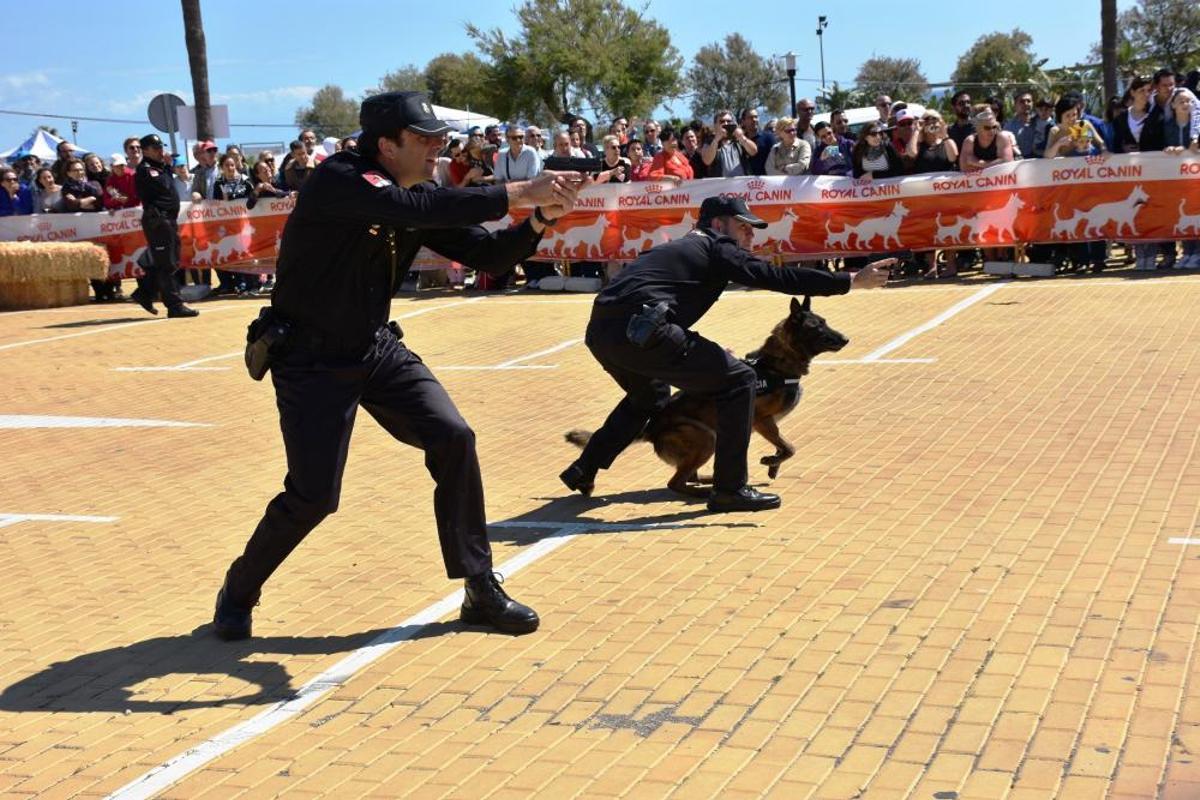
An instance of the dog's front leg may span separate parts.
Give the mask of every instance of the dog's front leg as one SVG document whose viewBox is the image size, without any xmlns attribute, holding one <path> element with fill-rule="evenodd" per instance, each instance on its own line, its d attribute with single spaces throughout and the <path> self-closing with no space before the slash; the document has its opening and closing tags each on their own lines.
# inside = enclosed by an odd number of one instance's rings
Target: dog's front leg
<svg viewBox="0 0 1200 800">
<path fill-rule="evenodd" d="M 793 446 L 782 437 L 775 419 L 771 415 L 755 419 L 754 428 L 765 439 L 776 448 L 776 454 L 760 458 L 760 463 L 769 467 L 768 472 L 768 477 L 773 480 L 778 475 L 780 464 L 794 456 L 795 450 Z"/>
</svg>

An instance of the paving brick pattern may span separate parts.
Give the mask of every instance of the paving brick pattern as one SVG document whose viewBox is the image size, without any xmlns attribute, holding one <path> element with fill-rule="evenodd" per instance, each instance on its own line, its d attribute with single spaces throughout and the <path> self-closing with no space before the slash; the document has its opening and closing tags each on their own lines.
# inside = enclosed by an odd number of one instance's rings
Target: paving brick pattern
<svg viewBox="0 0 1200 800">
<path fill-rule="evenodd" d="M 580 343 L 518 364 L 555 368 L 439 372 L 478 435 L 492 521 L 492 535 L 498 563 L 564 531 L 578 535 L 510 578 L 508 588 L 544 616 L 540 632 L 516 639 L 438 622 L 387 653 L 296 716 L 204 765 L 162 793 L 167 798 L 351 797 L 1098 798 L 1200 798 L 1200 701 L 1196 692 L 1200 549 L 1167 542 L 1199 533 L 1200 277 L 1111 277 L 1013 283 L 888 355 L 935 362 L 817 365 L 798 411 L 782 426 L 799 451 L 770 486 L 785 496 L 778 513 L 715 516 L 663 489 L 671 471 L 638 444 L 599 478 L 596 498 L 567 497 L 554 476 L 574 455 L 561 432 L 599 424 L 618 395 Z M 251 643 L 219 644 L 205 629 L 220 576 L 282 480 L 283 456 L 270 386 L 247 380 L 236 356 L 199 363 L 204 369 L 129 373 L 116 367 L 172 366 L 236 352 L 256 301 L 206 303 L 198 320 L 148 322 L 130 305 L 0 314 L 1 413 L 128 417 L 209 423 L 203 428 L 0 431 L 7 466 L 0 480 L 0 514 L 111 515 L 116 523 L 26 521 L 0 529 L 0 797 L 101 797 L 284 699 L 350 652 L 453 591 L 438 560 L 429 482 L 419 453 L 395 443 L 360 413 L 341 508 L 312 535 L 267 586 Z M 590 298 L 520 294 L 472 301 L 451 293 L 395 301 L 410 344 L 434 367 L 499 365 L 582 336 Z M 858 359 L 971 295 L 980 286 L 937 284 L 815 300 L 815 308 L 853 341 L 837 358 Z M 730 291 L 700 330 L 741 352 L 756 346 L 787 308 L 785 297 Z M 752 480 L 766 482 L 763 441 L 752 444 Z"/>
</svg>

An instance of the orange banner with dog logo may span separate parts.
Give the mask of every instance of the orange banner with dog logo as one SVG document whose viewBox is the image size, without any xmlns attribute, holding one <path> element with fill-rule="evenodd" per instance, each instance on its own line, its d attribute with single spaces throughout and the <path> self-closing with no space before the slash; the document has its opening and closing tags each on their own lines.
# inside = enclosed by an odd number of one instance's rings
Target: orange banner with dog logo
<svg viewBox="0 0 1200 800">
<path fill-rule="evenodd" d="M 648 247 L 685 235 L 694 226 L 702 200 L 721 193 L 742 196 L 769 225 L 755 234 L 754 249 L 762 255 L 802 258 L 913 250 L 1110 239 L 1131 242 L 1200 238 L 1200 155 L 1190 152 L 1180 155 L 1157 153 L 1016 161 L 975 173 L 938 173 L 875 181 L 813 176 L 706 179 L 681 183 L 653 182 L 593 186 L 581 194 L 577 208 L 546 234 L 538 250 L 539 258 L 579 260 L 629 260 Z M 240 201 L 185 204 L 180 213 L 181 266 L 256 272 L 272 272 L 283 226 L 296 201 L 291 198 L 263 200 L 251 211 Z M 140 208 L 107 213 L 36 215 L 0 219 L 0 240 L 95 241 L 108 249 L 113 273 L 132 276 L 146 245 L 140 229 Z M 445 265 L 446 260 L 423 250 L 413 268 Z M 486 226 L 494 229 L 522 221 L 528 212 L 516 212 Z"/>
</svg>

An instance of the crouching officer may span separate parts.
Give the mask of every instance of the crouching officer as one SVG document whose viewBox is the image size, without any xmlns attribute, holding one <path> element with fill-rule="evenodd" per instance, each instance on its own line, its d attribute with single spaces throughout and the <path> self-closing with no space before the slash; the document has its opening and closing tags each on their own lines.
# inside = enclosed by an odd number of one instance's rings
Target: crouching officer
<svg viewBox="0 0 1200 800">
<path fill-rule="evenodd" d="M 328 157 L 307 180 L 284 227 L 277 262 L 276 282 L 268 319 L 252 326 L 251 337 L 268 336 L 278 345 L 271 369 L 287 457 L 284 491 L 271 500 L 241 556 L 232 562 L 216 600 L 214 631 L 225 640 L 249 637 L 252 611 L 264 583 L 313 528 L 337 508 L 353 423 L 359 405 L 396 439 L 424 451 L 426 465 L 435 483 L 434 508 L 443 561 L 449 577 L 466 579 L 461 619 L 512 633 L 531 633 L 540 623 L 536 612 L 507 596 L 492 568 L 475 436 L 436 377 L 402 341 L 398 324 L 387 322 L 391 301 L 422 245 L 472 268 L 500 276 L 534 253 L 546 226 L 573 208 L 579 175 L 550 172 L 532 180 L 479 188 L 439 189 L 431 181 L 450 125 L 437 119 L 424 93 L 396 91 L 367 98 L 361 106 L 358 152 L 344 151 Z M 510 208 L 533 206 L 534 214 L 520 226 L 489 233 L 477 223 L 502 218 Z"/>
<path fill-rule="evenodd" d="M 159 136 L 150 133 L 140 139 L 143 157 L 135 172 L 135 185 L 143 206 L 142 225 L 147 244 L 147 256 L 139 260 L 145 274 L 137 279 L 138 288 L 132 293 L 132 298 L 150 313 L 158 314 L 153 301 L 159 294 L 168 311 L 168 317 L 196 317 L 200 312 L 184 305 L 175 276 L 180 256 L 180 242 L 177 219 L 180 208 L 180 201 L 175 189 L 172 167 L 166 163 L 163 144 Z"/>
<path fill-rule="evenodd" d="M 712 511 L 752 511 L 779 507 L 781 498 L 748 487 L 747 455 L 752 428 L 756 377 L 752 368 L 716 343 L 688 330 L 709 310 L 729 282 L 796 295 L 838 295 L 856 288 L 883 287 L 894 259 L 872 263 L 856 273 L 832 273 L 804 268 L 779 268 L 750 254 L 754 228 L 764 228 L 768 223 L 753 215 L 743 199 L 721 195 L 703 201 L 696 229 L 678 240 L 653 248 L 632 262 L 595 300 L 585 340 L 594 357 L 626 393 L 578 457 L 560 476 L 568 488 L 590 495 L 599 469 L 607 469 L 618 455 L 637 438 L 655 411 L 664 407 L 670 396 L 670 386 L 716 397 L 717 417 L 713 487 L 707 506 Z"/>
</svg>

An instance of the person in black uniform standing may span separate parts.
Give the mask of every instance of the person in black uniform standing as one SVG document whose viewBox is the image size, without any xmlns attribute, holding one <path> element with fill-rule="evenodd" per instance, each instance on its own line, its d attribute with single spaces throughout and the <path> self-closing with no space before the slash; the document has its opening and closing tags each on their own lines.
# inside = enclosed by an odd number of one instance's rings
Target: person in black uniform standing
<svg viewBox="0 0 1200 800">
<path fill-rule="evenodd" d="M 159 293 L 170 317 L 195 317 L 200 313 L 184 304 L 174 274 L 179 265 L 180 247 L 177 219 L 180 208 L 180 201 L 174 185 L 172 167 L 168 165 L 161 138 L 153 133 L 140 138 L 143 157 L 135 171 L 135 185 L 143 207 L 142 223 L 150 264 L 143 269 L 145 274 L 137 279 L 138 288 L 130 296 L 149 313 L 158 314 L 153 303 Z"/>
<path fill-rule="evenodd" d="M 590 495 L 599 469 L 607 469 L 618 455 L 636 439 L 655 411 L 667 404 L 671 387 L 715 396 L 718 412 L 713 484 L 707 507 L 712 511 L 759 510 L 779 507 L 781 498 L 748 487 L 746 462 L 753 421 L 755 374 L 752 368 L 719 345 L 688 329 L 710 309 L 729 282 L 796 295 L 834 295 L 884 285 L 895 259 L 881 260 L 855 273 L 831 273 L 805 268 L 779 268 L 750 254 L 754 228 L 765 228 L 767 223 L 753 215 L 743 199 L 720 195 L 703 201 L 697 227 L 682 238 L 651 249 L 632 262 L 596 299 L 584 339 L 593 356 L 626 393 L 578 457 L 559 477 L 569 489 Z"/>
<path fill-rule="evenodd" d="M 289 328 L 284 348 L 271 367 L 288 465 L 283 491 L 273 499 L 242 553 L 229 568 L 215 605 L 214 629 L 222 639 L 239 639 L 251 636 L 251 613 L 264 583 L 311 530 L 337 507 L 353 422 L 360 405 L 397 439 L 425 451 L 425 463 L 435 482 L 434 506 L 443 560 L 449 577 L 466 579 L 461 619 L 512 633 L 531 633 L 540 623 L 536 612 L 507 596 L 492 568 L 475 436 L 436 377 L 402 341 L 398 324 L 387 322 L 391 301 L 422 245 L 472 268 L 501 276 L 534 253 L 545 229 L 573 207 L 581 177 L 571 173 L 547 173 L 532 180 L 479 188 L 440 189 L 431 182 L 450 125 L 438 120 L 423 92 L 393 92 L 366 98 L 361 107 L 358 152 L 340 152 L 327 158 L 307 180 L 283 229 L 271 306 L 272 323 Z M 489 233 L 477 223 L 502 218 L 510 208 L 532 206 L 535 212 L 521 225 Z"/>
</svg>

